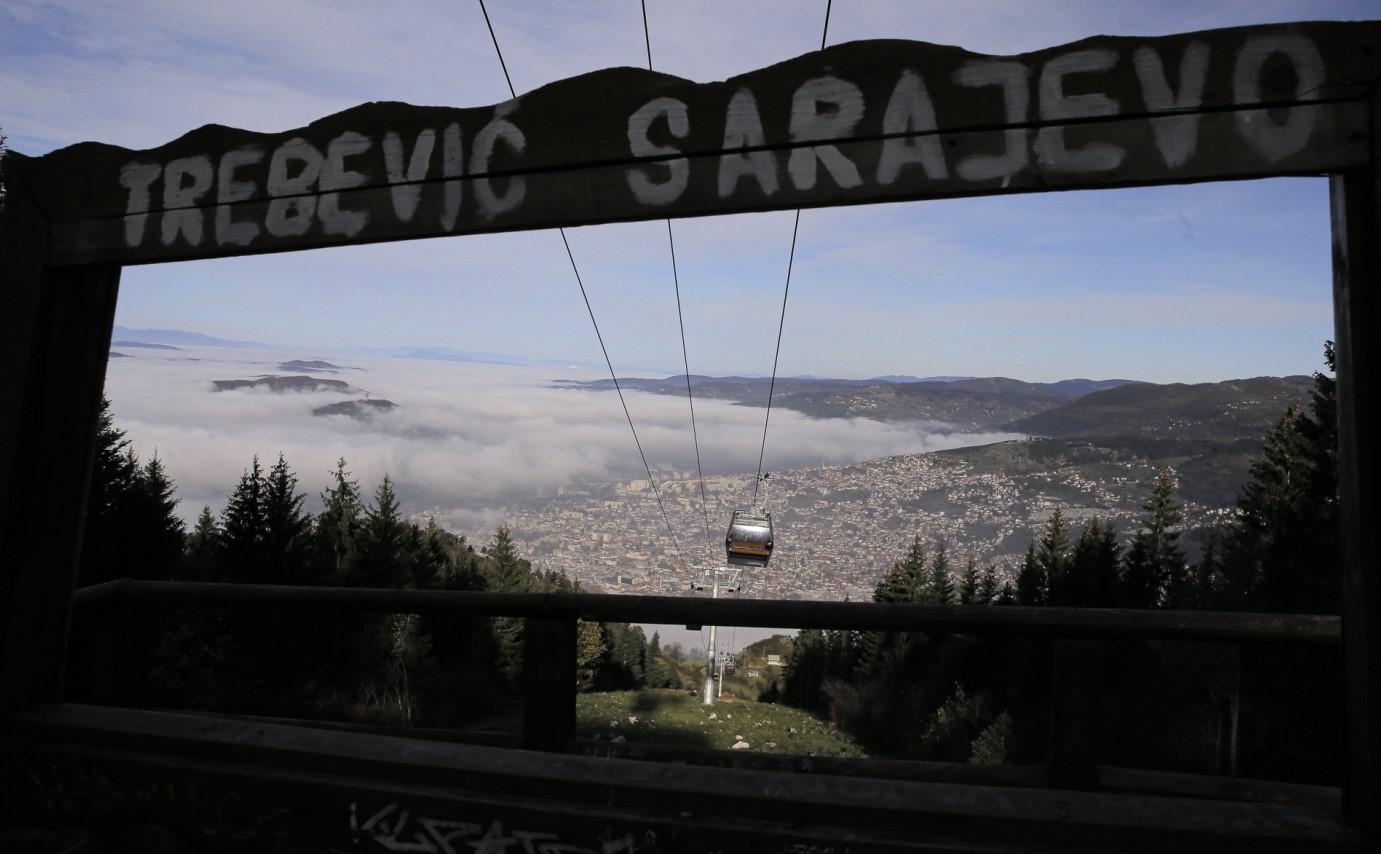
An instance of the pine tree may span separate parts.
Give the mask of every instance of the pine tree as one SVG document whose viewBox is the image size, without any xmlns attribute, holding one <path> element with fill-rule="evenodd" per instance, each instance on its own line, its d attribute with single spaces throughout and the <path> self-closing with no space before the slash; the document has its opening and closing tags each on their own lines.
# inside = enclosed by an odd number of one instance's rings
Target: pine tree
<svg viewBox="0 0 1381 854">
<path fill-rule="evenodd" d="M 659 634 L 655 631 L 647 646 L 646 657 L 646 685 L 650 688 L 675 688 L 680 686 L 679 678 L 675 669 L 662 653 Z"/>
<path fill-rule="evenodd" d="M 983 570 L 980 581 L 976 603 L 986 605 L 996 604 L 1000 591 L 997 580 L 996 565 L 991 563 Z"/>
<path fill-rule="evenodd" d="M 934 604 L 949 605 L 955 601 L 955 590 L 945 541 L 941 538 L 937 543 L 935 554 L 932 558 L 924 592 L 920 600 Z"/>
<path fill-rule="evenodd" d="M 182 575 L 186 536 L 185 525 L 176 513 L 177 500 L 174 496 L 175 487 L 156 453 L 138 472 L 132 497 L 134 517 L 130 534 L 135 543 L 135 554 L 130 556 L 145 566 L 144 577 L 159 579 L 171 579 Z"/>
<path fill-rule="evenodd" d="M 894 562 L 875 589 L 873 599 L 876 603 L 914 603 L 925 601 L 931 581 L 923 539 L 917 534 L 903 557 Z M 854 657 L 847 669 L 856 669 L 865 674 L 878 674 L 884 667 L 888 656 L 894 656 L 897 646 L 905 646 L 905 639 L 895 633 L 874 631 L 864 633 L 853 643 Z M 828 659 L 828 654 L 822 646 L 821 668 Z"/>
<path fill-rule="evenodd" d="M 647 667 L 647 649 L 645 635 L 641 627 L 624 624 L 607 624 L 605 628 L 609 643 L 609 666 L 612 671 L 610 680 L 611 686 L 625 689 L 629 689 L 642 686 L 645 682 Z"/>
<path fill-rule="evenodd" d="M 818 709 L 824 700 L 821 690 L 825 675 L 827 655 L 827 639 L 822 631 L 815 629 L 804 629 L 796 636 L 787 660 L 782 695 L 785 702 L 803 708 Z"/>
<path fill-rule="evenodd" d="M 374 587 L 404 587 L 412 578 L 411 557 L 409 550 L 408 524 L 401 518 L 398 501 L 389 478 L 386 474 L 376 491 L 373 503 L 365 509 L 358 537 L 358 558 L 355 575 L 358 585 Z"/>
<path fill-rule="evenodd" d="M 78 586 L 85 586 L 122 577 L 142 577 L 142 572 L 131 556 L 132 539 L 130 527 L 132 499 L 138 487 L 139 467 L 124 433 L 115 427 L 110 402 L 103 394 L 98 414 L 95 452 L 88 496 L 78 574 Z"/>
<path fill-rule="evenodd" d="M 285 584 L 305 583 L 311 579 L 312 572 L 308 559 L 308 550 L 311 519 L 303 514 L 301 508 L 306 496 L 297 492 L 297 479 L 288 466 L 281 452 L 265 480 L 263 501 L 264 521 L 263 544 L 270 583 Z"/>
<path fill-rule="evenodd" d="M 484 555 L 487 559 L 485 570 L 488 581 L 488 589 L 499 592 L 522 592 L 528 588 L 531 576 L 530 563 L 519 556 L 516 545 L 512 539 L 510 531 L 506 526 L 501 526 L 496 529 L 493 539 L 484 550 Z"/>
<path fill-rule="evenodd" d="M 457 590 L 485 590 L 487 581 L 482 569 L 482 558 L 462 535 L 452 534 L 443 530 L 439 535 L 447 549 L 449 564 L 440 583 L 444 589 Z"/>
<path fill-rule="evenodd" d="M 959 603 L 963 605 L 987 604 L 986 600 L 980 603 L 979 599 L 980 591 L 980 579 L 975 556 L 970 556 L 963 573 L 959 590 Z"/>
<path fill-rule="evenodd" d="M 187 576 L 192 580 L 203 581 L 215 580 L 221 576 L 217 561 L 220 548 L 220 540 L 221 532 L 209 505 L 205 505 L 198 518 L 195 527 L 187 539 L 187 547 L 185 563 Z"/>
<path fill-rule="evenodd" d="M 914 538 L 906 554 L 894 563 L 876 587 L 873 598 L 875 602 L 889 602 L 900 603 L 920 601 L 924 595 L 928 579 L 926 570 L 927 564 L 924 544 L 918 533 Z"/>
<path fill-rule="evenodd" d="M 1017 590 L 1010 581 L 1004 581 L 995 603 L 999 605 L 1011 605 L 1018 604 L 1020 600 Z"/>
<path fill-rule="evenodd" d="M 531 587 L 533 580 L 529 562 L 521 558 L 507 526 L 500 526 L 484 550 L 484 560 L 481 566 L 486 582 L 486 589 L 497 592 L 525 592 Z M 522 668 L 523 620 L 508 618 L 496 618 L 493 622 L 500 670 L 511 684 L 515 684 Z"/>
<path fill-rule="evenodd" d="M 1070 567 L 1070 544 L 1067 524 L 1059 507 L 1052 514 L 1033 553 L 1037 569 L 1037 577 L 1041 584 L 1040 601 L 1030 604 L 1053 604 L 1052 600 L 1067 586 Z"/>
<path fill-rule="evenodd" d="M 1188 598 L 1179 607 L 1198 610 L 1218 610 L 1224 606 L 1224 593 L 1226 585 L 1223 580 L 1221 565 L 1221 530 L 1211 530 L 1204 545 L 1199 561 L 1191 567 Z"/>
<path fill-rule="evenodd" d="M 1322 373 L 1315 373 L 1308 413 L 1293 405 L 1267 435 L 1260 456 L 1252 464 L 1250 477 L 1238 501 L 1238 519 L 1223 535 L 1215 576 L 1219 579 L 1222 604 L 1230 608 L 1302 613 L 1339 613 L 1341 599 L 1341 551 L 1339 528 L 1336 415 L 1336 382 Z M 1329 370 L 1335 369 L 1332 342 L 1325 346 L 1325 359 Z"/>
<path fill-rule="evenodd" d="M 1048 587 L 1043 567 L 1037 559 L 1035 543 L 1029 544 L 1016 578 L 1016 586 L 1012 593 L 1012 597 L 1016 603 L 1025 606 L 1037 606 L 1046 604 Z M 1007 595 L 1010 582 L 1004 585 L 1003 596 Z"/>
<path fill-rule="evenodd" d="M 1113 607 L 1116 603 L 1121 551 L 1113 524 L 1094 518 L 1085 526 L 1073 548 L 1068 578 L 1055 604 L 1082 607 Z"/>
<path fill-rule="evenodd" d="M 427 527 L 419 531 L 420 537 L 420 544 L 416 551 L 414 567 L 414 586 L 419 589 L 427 589 L 443 586 L 447 578 L 452 574 L 454 563 L 451 552 L 446 542 L 445 533 L 436 522 L 435 517 L 429 517 Z"/>
<path fill-rule="evenodd" d="M 1186 560 L 1180 541 L 1182 530 L 1182 517 L 1175 497 L 1176 485 L 1172 472 L 1167 468 L 1158 472 L 1150 494 L 1142 506 L 1146 514 L 1128 550 L 1121 585 L 1126 606 L 1138 608 L 1161 607 L 1174 604 L 1174 599 L 1182 595 L 1186 577 Z"/>
<path fill-rule="evenodd" d="M 268 581 L 264 549 L 264 534 L 266 529 L 265 494 L 266 485 L 257 454 L 229 497 L 222 515 L 220 545 L 221 561 L 227 581 L 252 583 Z"/>
<path fill-rule="evenodd" d="M 332 483 L 321 495 L 322 511 L 316 518 L 313 532 L 318 576 L 342 579 L 352 576 L 357 552 L 356 540 L 360 518 L 363 512 L 361 494 L 358 482 L 350 478 L 350 472 L 346 470 L 346 460 L 341 456 L 332 475 Z"/>
</svg>

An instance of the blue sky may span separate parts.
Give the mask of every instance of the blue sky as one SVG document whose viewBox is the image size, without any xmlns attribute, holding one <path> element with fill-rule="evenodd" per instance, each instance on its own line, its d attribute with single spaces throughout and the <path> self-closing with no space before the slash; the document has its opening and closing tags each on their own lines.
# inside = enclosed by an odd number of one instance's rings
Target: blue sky
<svg viewBox="0 0 1381 854">
<path fill-rule="evenodd" d="M 1323 179 L 1283 180 L 841 208 L 804 211 L 781 358 L 781 373 L 864 377 L 885 373 L 1007 375 L 1036 381 L 1081 376 L 1193 381 L 1313 371 L 1331 331 L 1327 189 Z M 502 101 L 507 93 L 477 4 L 463 0 L 388 4 L 247 0 L 235 3 L 8 0 L 0 6 L 0 122 L 14 149 L 35 155 L 89 138 L 133 148 L 154 147 L 208 121 L 277 132 L 371 99 L 466 106 Z M 352 346 L 432 345 L 595 364 L 601 357 L 557 234 L 538 233 L 465 237 L 125 270 L 118 321 L 126 325 L 176 327 L 315 350 Z M 874 2 L 834 0 L 828 40 L 911 37 L 995 54 L 1033 50 L 1100 33 L 1150 35 L 1273 21 L 1378 17 L 1376 2 L 1050 2 Z M 767 374 L 792 227 L 790 212 L 680 221 L 675 224 L 691 369 L 698 372 Z M 575 229 L 568 234 L 619 371 L 680 370 L 680 350 L 664 224 L 643 223 Z M 658 69 L 697 80 L 719 79 L 791 57 L 818 46 L 824 2 L 649 2 L 653 57 Z M 597 68 L 645 63 L 638 2 L 493 2 L 490 11 L 518 91 Z"/>
</svg>

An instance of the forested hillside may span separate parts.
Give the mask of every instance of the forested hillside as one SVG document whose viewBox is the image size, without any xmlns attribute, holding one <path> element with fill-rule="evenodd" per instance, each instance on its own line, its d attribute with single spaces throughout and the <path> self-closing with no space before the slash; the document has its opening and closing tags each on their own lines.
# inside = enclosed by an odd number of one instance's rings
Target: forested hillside
<svg viewBox="0 0 1381 854">
<path fill-rule="evenodd" d="M 282 455 L 266 470 L 254 457 L 218 514 L 205 506 L 190 533 L 175 514 L 175 489 L 157 456 L 141 462 L 113 422 L 108 403 L 103 401 L 79 578 L 81 586 L 121 578 L 275 584 L 515 592 L 579 592 L 580 586 L 561 572 L 538 572 L 519 554 L 507 529 L 500 527 L 482 550 L 429 521 L 424 527 L 403 517 L 392 481 L 386 475 L 368 498 L 340 459 L 315 515 L 306 513 L 297 478 Z M 122 641 L 121 655 L 132 659 L 127 683 L 117 686 L 123 701 L 139 705 L 428 726 L 455 726 L 514 701 L 522 664 L 522 620 L 187 608 L 145 615 Z M 580 627 L 577 666 L 581 691 L 680 686 L 676 668 L 662 657 L 657 636 L 646 640 L 641 627 L 583 622 Z M 92 685 L 94 651 L 113 641 L 77 619 L 68 692 L 81 699 Z"/>
<path fill-rule="evenodd" d="M 1312 383 L 1306 376 L 1262 377 L 1201 384 L 1135 384 L 1094 392 L 1063 405 L 1004 425 L 1013 431 L 1047 437 L 1107 438 L 1112 437 L 1174 438 L 1178 440 L 1215 440 L 1258 439 L 1286 406 L 1306 400 Z"/>
<path fill-rule="evenodd" d="M 1291 404 L 1266 434 L 1230 522 L 1214 532 L 1200 560 L 1187 561 L 1174 475 L 1163 469 L 1143 504 L 1144 515 L 1136 532 L 1124 542 L 1108 522 L 1094 517 L 1076 529 L 1057 511 L 1027 550 L 1015 580 L 1001 583 L 994 567 L 955 566 L 952 544 L 916 539 L 874 590 L 873 601 L 992 606 L 1014 605 L 1338 613 L 1341 579 L 1338 527 L 1334 381 L 1316 373 L 1307 410 Z M 1087 663 L 1105 679 L 1102 761 L 1109 764 L 1340 784 L 1342 769 L 1342 666 L 1336 649 L 1222 647 L 1184 643 L 1146 643 L 1111 647 Z M 781 699 L 828 715 L 873 752 L 897 757 L 990 763 L 1041 763 L 1046 751 L 1051 648 L 1043 641 L 880 632 L 802 631 L 795 642 Z"/>
</svg>

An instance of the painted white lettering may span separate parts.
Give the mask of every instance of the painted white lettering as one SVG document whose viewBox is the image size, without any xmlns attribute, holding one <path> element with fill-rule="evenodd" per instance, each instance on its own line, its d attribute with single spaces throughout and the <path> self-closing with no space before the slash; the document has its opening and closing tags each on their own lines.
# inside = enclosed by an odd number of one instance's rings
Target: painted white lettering
<svg viewBox="0 0 1381 854">
<path fill-rule="evenodd" d="M 1289 59 L 1294 68 L 1296 83 L 1291 99 L 1296 100 L 1317 95 L 1325 79 L 1324 63 L 1317 46 L 1306 36 L 1295 34 L 1251 36 L 1238 54 L 1234 72 L 1234 104 L 1262 103 L 1261 73 L 1267 59 L 1277 54 Z M 1288 109 L 1284 122 L 1278 124 L 1264 110 L 1240 111 L 1235 113 L 1237 125 L 1246 142 L 1270 161 L 1276 161 L 1301 151 L 1307 144 L 1317 122 L 1318 113 L 1315 108 L 1297 108 Z"/>
<path fill-rule="evenodd" d="M 888 101 L 883 120 L 883 133 L 888 136 L 883 143 L 877 171 L 877 181 L 884 185 L 892 184 L 906 166 L 919 163 L 929 179 L 944 179 L 948 174 L 941 141 L 936 133 L 937 125 L 933 104 L 921 75 L 911 70 L 904 70 L 900 76 Z M 922 136 L 893 136 L 913 133 L 927 134 Z"/>
<path fill-rule="evenodd" d="M 346 132 L 331 140 L 328 146 L 319 181 L 319 189 L 323 191 L 318 204 L 318 215 L 326 234 L 350 237 L 359 233 L 369 221 L 369 214 L 365 211 L 342 210 L 339 205 L 340 197 L 338 191 L 357 187 L 365 183 L 368 177 L 365 173 L 347 170 L 344 159 L 366 152 L 372 144 L 367 137 L 355 132 Z"/>
<path fill-rule="evenodd" d="M 854 84 L 833 76 L 826 76 L 806 81 L 794 92 L 789 127 L 791 142 L 800 142 L 844 138 L 854 130 L 864 113 L 863 92 Z M 788 160 L 788 171 L 796 189 L 807 190 L 815 187 L 819 165 L 823 165 L 838 186 L 847 189 L 862 184 L 857 167 L 833 145 L 816 145 L 811 147 L 793 149 Z"/>
<path fill-rule="evenodd" d="M 658 145 L 651 142 L 648 136 L 651 125 L 659 118 L 664 118 L 671 137 L 682 139 L 690 132 L 687 105 L 682 101 L 667 96 L 648 101 L 629 117 L 627 132 L 631 154 L 636 157 L 664 156 L 679 153 L 679 149 L 671 145 Z M 662 205 L 674 202 L 685 190 L 689 176 L 689 163 L 685 158 L 679 157 L 654 164 L 667 172 L 666 180 L 653 182 L 644 167 L 630 167 L 627 172 L 628 186 L 641 204 Z"/>
<path fill-rule="evenodd" d="M 1160 56 L 1149 46 L 1138 47 L 1134 53 L 1134 66 L 1139 80 L 1144 102 L 1149 112 L 1192 111 L 1201 105 L 1207 74 L 1209 47 L 1207 43 L 1195 41 L 1186 46 L 1180 60 L 1178 93 L 1172 92 Z M 1197 147 L 1200 114 L 1188 112 L 1182 115 L 1153 118 L 1150 122 L 1159 152 L 1167 166 L 1174 168 L 1181 166 L 1192 157 Z"/>
<path fill-rule="evenodd" d="M 411 222 L 420 200 L 422 188 L 419 182 L 426 178 L 435 141 L 436 132 L 429 128 L 418 132 L 411 155 L 404 169 L 404 147 L 400 136 L 395 132 L 388 132 L 383 139 L 383 150 L 387 179 L 390 185 L 392 202 L 395 214 L 401 222 Z"/>
<path fill-rule="evenodd" d="M 1072 52 L 1047 61 L 1042 69 L 1039 84 L 1039 114 L 1042 121 L 1060 121 L 1068 119 L 1116 115 L 1119 111 L 1119 102 L 1101 93 L 1070 95 L 1064 93 L 1064 78 L 1070 75 L 1109 71 L 1116 63 L 1119 55 L 1109 47 Z M 1065 143 L 1065 127 L 1049 126 L 1039 129 L 1034 144 L 1041 167 L 1062 172 L 1097 172 L 1115 169 L 1125 157 L 1125 150 L 1121 146 L 1100 142 L 1090 143 L 1079 149 L 1070 149 Z"/>
<path fill-rule="evenodd" d="M 202 240 L 204 218 L 201 210 L 193 205 L 211 188 L 213 173 L 209 156 L 202 155 L 173 160 L 165 167 L 163 179 L 164 191 L 162 222 L 162 243 L 170 246 L 180 233 L 191 246 L 198 246 Z"/>
<path fill-rule="evenodd" d="M 954 73 L 954 81 L 959 85 L 967 87 L 999 86 L 1003 88 L 1005 120 L 1008 124 L 1028 122 L 1029 95 L 1028 86 L 1028 70 L 1024 64 L 1014 61 L 986 61 L 967 62 Z M 956 171 L 961 178 L 970 181 L 984 181 L 1002 178 L 1004 187 L 1010 178 L 1026 168 L 1029 156 L 1027 145 L 1028 134 L 1026 128 L 1010 128 L 1004 131 L 1005 153 L 1001 155 L 970 155 L 956 164 Z"/>
<path fill-rule="evenodd" d="M 461 127 L 458 123 L 452 123 L 443 130 L 443 141 L 441 173 L 446 178 L 462 175 L 464 170 L 463 143 Z M 448 180 L 443 183 L 443 202 L 441 216 L 441 223 L 444 230 L 449 231 L 454 228 L 459 215 L 462 199 L 463 182 L 459 180 Z"/>
<path fill-rule="evenodd" d="M 128 195 L 125 219 L 125 237 L 128 247 L 136 247 L 142 244 L 145 234 L 151 198 L 151 185 L 162 172 L 162 168 L 158 163 L 140 162 L 128 163 L 120 169 L 119 183 L 128 190 Z"/>
<path fill-rule="evenodd" d="M 282 144 L 274 153 L 270 161 L 266 184 L 268 195 L 272 197 L 265 218 L 265 226 L 269 233 L 278 237 L 301 236 L 308 232 L 317 209 L 317 197 L 311 194 L 322 170 L 323 158 L 321 152 L 302 138 L 293 138 Z"/>
<path fill-rule="evenodd" d="M 496 115 L 476 136 L 473 142 L 474 148 L 471 157 L 470 172 L 478 176 L 488 172 L 496 144 L 501 140 L 516 154 L 520 154 L 525 150 L 526 140 L 522 131 L 504 116 L 512 107 L 505 111 L 496 110 Z M 526 187 L 524 176 L 514 176 L 507 179 L 508 185 L 505 194 L 499 195 L 494 188 L 494 179 L 487 177 L 478 178 L 475 183 L 475 193 L 481 216 L 488 222 L 502 214 L 516 209 L 524 200 Z"/>
<path fill-rule="evenodd" d="M 248 146 L 226 153 L 221 159 L 218 168 L 217 181 L 216 240 L 219 245 L 248 245 L 259 233 L 259 225 L 252 221 L 235 222 L 232 218 L 233 208 L 231 203 L 248 200 L 254 196 L 255 184 L 251 181 L 236 181 L 234 174 L 238 168 L 262 162 L 264 155 L 262 148 L 255 146 Z"/>
<path fill-rule="evenodd" d="M 725 153 L 720 156 L 718 179 L 718 194 L 723 199 L 735 192 L 741 177 L 749 176 L 756 180 L 764 195 L 771 196 L 778 190 L 777 163 L 772 152 L 760 150 L 735 154 Z M 748 88 L 740 88 L 731 98 L 727 106 L 724 137 L 722 148 L 727 151 L 765 145 L 765 137 L 755 97 Z"/>
</svg>

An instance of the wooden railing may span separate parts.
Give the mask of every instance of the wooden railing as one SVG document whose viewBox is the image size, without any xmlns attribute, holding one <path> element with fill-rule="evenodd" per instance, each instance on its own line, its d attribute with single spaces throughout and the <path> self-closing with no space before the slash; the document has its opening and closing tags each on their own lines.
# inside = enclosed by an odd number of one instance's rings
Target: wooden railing
<svg viewBox="0 0 1381 854">
<path fill-rule="evenodd" d="M 507 593 L 119 580 L 75 591 L 74 606 L 81 612 L 104 610 L 125 620 L 135 608 L 197 607 L 331 609 L 365 612 L 525 619 L 522 747 L 553 752 L 569 749 L 575 736 L 576 621 L 835 629 L 1011 636 L 1052 640 L 1053 660 L 1050 705 L 1050 744 L 1044 778 L 1052 788 L 1099 789 L 1098 729 L 1102 666 L 1110 642 L 1133 640 L 1188 641 L 1245 644 L 1340 645 L 1341 625 L 1337 616 L 1000 606 L 958 606 L 767 600 L 719 600 L 661 596 Z"/>
<path fill-rule="evenodd" d="M 1341 639 L 1340 617 L 1327 615 L 1044 607 L 937 605 L 780 600 L 708 599 L 690 597 L 544 593 L 518 593 L 269 585 L 163 581 L 118 580 L 76 590 L 72 601 L 80 609 L 116 599 L 159 606 L 271 607 L 337 609 L 378 613 L 535 618 L 661 624 L 731 625 L 744 627 L 871 630 L 1016 636 L 1095 640 L 1168 640 L 1238 643 L 1292 643 L 1338 645 Z"/>
</svg>

